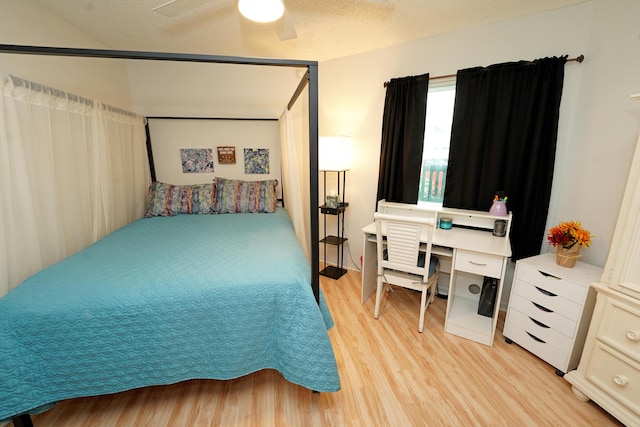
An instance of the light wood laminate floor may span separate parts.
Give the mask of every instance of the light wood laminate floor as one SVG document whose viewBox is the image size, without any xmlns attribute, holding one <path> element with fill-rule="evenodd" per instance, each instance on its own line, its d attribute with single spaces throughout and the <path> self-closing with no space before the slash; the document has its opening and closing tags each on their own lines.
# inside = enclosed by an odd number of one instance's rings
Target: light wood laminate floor
<svg viewBox="0 0 640 427">
<path fill-rule="evenodd" d="M 515 344 L 507 345 L 501 333 L 504 313 L 498 326 L 494 347 L 488 347 L 443 332 L 446 301 L 438 298 L 428 309 L 424 333 L 417 333 L 419 293 L 399 289 L 385 296 L 379 320 L 373 318 L 374 297 L 360 305 L 360 273 L 352 271 L 337 281 L 322 277 L 321 284 L 336 324 L 329 332 L 335 351 L 343 387 L 339 392 L 317 394 L 288 382 L 275 371 L 263 371 L 230 381 L 194 380 L 167 386 L 151 387 L 104 396 L 75 399 L 61 402 L 54 408 L 32 418 L 36 427 L 145 426 L 439 426 L 607 426 L 620 424 L 595 404 L 582 402 L 574 397 L 567 382 L 555 374 L 555 369 Z"/>
</svg>

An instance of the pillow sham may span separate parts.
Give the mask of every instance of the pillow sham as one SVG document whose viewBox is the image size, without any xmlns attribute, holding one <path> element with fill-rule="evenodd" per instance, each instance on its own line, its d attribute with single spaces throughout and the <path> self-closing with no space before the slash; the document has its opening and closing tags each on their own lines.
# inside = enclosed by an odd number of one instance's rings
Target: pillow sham
<svg viewBox="0 0 640 427">
<path fill-rule="evenodd" d="M 180 203 L 179 210 L 179 214 L 207 214 L 214 213 L 213 208 L 215 197 L 215 188 L 214 184 L 204 184 L 200 185 L 179 186 L 179 199 Z"/>
<path fill-rule="evenodd" d="M 214 205 L 214 211 L 217 213 L 268 213 L 275 212 L 277 200 L 275 190 L 278 184 L 278 180 L 249 181 L 235 180 L 216 177 L 214 181 L 215 182 L 216 194 Z"/>
<path fill-rule="evenodd" d="M 163 216 L 173 216 L 179 214 L 208 214 L 213 213 L 213 207 L 215 199 L 215 184 L 210 184 L 190 185 L 180 186 L 159 182 L 155 182 L 150 185 L 147 195 L 147 206 L 144 217 Z"/>
<path fill-rule="evenodd" d="M 171 216 L 176 215 L 177 212 L 172 209 L 176 206 L 174 201 L 173 203 L 174 195 L 178 195 L 174 190 L 176 186 L 160 182 L 152 182 L 147 193 L 147 205 L 144 216 L 146 217 L 161 216 Z"/>
</svg>

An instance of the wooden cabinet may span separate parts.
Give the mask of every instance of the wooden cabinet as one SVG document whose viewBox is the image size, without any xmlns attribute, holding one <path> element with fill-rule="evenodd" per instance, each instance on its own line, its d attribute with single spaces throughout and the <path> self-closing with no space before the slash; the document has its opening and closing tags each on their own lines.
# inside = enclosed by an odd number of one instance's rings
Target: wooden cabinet
<svg viewBox="0 0 640 427">
<path fill-rule="evenodd" d="M 602 269 L 579 261 L 574 268 L 565 268 L 557 265 L 554 254 L 548 253 L 517 261 L 503 333 L 508 342 L 515 342 L 555 367 L 557 373 L 561 375 L 578 366 L 595 302 L 595 291 L 589 286 L 601 277 Z"/>
<path fill-rule="evenodd" d="M 564 377 L 572 384 L 574 393 L 579 399 L 586 400 L 591 399 L 626 425 L 640 426 L 640 207 L 640 139 L 636 149 L 611 247 L 600 282 L 593 285 L 597 293 L 597 301 L 581 360 L 577 369 L 568 373 Z M 640 96 L 634 96 L 639 101 Z"/>
<path fill-rule="evenodd" d="M 585 401 L 591 399 L 626 425 L 640 425 L 640 302 L 606 285 L 600 283 L 593 285 L 597 292 L 597 301 L 582 358 L 577 370 L 568 373 L 565 377 L 573 386 L 574 394 L 580 399 Z"/>
</svg>

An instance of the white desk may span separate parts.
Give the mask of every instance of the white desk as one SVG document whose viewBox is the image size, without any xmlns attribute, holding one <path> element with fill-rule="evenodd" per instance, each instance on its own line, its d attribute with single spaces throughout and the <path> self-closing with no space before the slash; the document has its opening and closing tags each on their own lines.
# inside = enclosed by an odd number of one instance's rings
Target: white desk
<svg viewBox="0 0 640 427">
<path fill-rule="evenodd" d="M 438 225 L 440 216 L 452 218 L 454 227 L 448 230 L 438 228 L 434 229 L 432 253 L 440 259 L 440 274 L 449 274 L 449 287 L 445 325 L 445 331 L 489 346 L 493 344 L 507 260 L 511 255 L 511 247 L 508 237 L 497 237 L 492 234 L 494 220 L 502 219 L 507 221 L 507 236 L 510 229 L 511 215 L 504 217 L 496 217 L 485 212 L 443 208 L 431 209 L 405 204 L 392 203 L 381 201 L 378 205 L 378 211 L 400 215 L 433 217 Z M 377 280 L 375 223 L 371 223 L 362 229 L 364 234 L 361 297 L 362 304 L 375 292 Z M 499 280 L 493 317 L 478 315 L 477 311 L 480 294 L 471 292 L 470 285 L 477 284 L 481 289 L 484 276 L 493 277 Z M 475 227 L 472 229 L 459 227 Z"/>
</svg>

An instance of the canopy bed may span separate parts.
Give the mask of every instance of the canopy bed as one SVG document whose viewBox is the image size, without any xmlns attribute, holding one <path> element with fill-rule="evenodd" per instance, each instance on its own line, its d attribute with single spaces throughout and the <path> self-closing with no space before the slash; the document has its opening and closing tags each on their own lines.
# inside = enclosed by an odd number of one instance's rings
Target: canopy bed
<svg viewBox="0 0 640 427">
<path fill-rule="evenodd" d="M 310 263 L 306 258 L 295 235 L 288 213 L 275 205 L 275 183 L 268 181 L 242 181 L 217 178 L 213 184 L 175 186 L 154 182 L 149 189 L 147 214 L 72 256 L 35 274 L 0 299 L 0 419 L 13 419 L 14 425 L 30 425 L 30 414 L 62 399 L 116 392 L 148 385 L 169 384 L 193 378 L 229 379 L 267 368 L 277 369 L 287 380 L 318 392 L 339 391 L 340 385 L 335 359 L 326 331 L 333 323 L 319 288 L 319 246 L 310 244 Z M 317 147 L 318 135 L 318 79 L 316 62 L 164 53 L 0 45 L 0 53 L 254 65 L 302 68 L 306 70 L 290 102 L 289 109 L 307 86 L 309 99 L 309 146 L 310 242 L 318 241 Z M 176 206 L 169 206 L 170 194 L 178 194 Z M 230 194 L 246 200 L 229 200 Z M 152 173 L 154 160 L 149 152 Z"/>
</svg>

